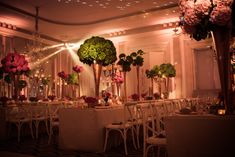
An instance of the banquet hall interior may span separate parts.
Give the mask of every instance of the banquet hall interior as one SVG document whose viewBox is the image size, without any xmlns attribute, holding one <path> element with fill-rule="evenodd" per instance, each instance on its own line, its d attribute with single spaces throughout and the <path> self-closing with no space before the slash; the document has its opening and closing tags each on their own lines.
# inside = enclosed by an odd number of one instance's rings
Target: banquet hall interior
<svg viewBox="0 0 235 157">
<path fill-rule="evenodd" d="M 135 157 L 148 157 L 153 156 L 164 157 L 230 157 L 235 156 L 235 111 L 235 40 L 234 13 L 235 5 L 233 0 L 0 0 L 0 152 L 0 156 L 7 157 L 34 157 L 38 156 L 49 157 L 102 157 L 120 157 L 124 156 Z"/>
</svg>

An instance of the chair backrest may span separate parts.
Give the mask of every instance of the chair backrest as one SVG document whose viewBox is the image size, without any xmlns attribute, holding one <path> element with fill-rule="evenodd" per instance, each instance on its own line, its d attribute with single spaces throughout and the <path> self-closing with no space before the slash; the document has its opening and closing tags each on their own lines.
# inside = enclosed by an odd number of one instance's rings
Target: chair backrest
<svg viewBox="0 0 235 157">
<path fill-rule="evenodd" d="M 51 103 L 47 104 L 48 106 L 48 112 L 50 119 L 57 118 L 58 118 L 58 113 L 61 108 L 64 108 L 64 104 L 60 102 L 56 103 Z"/>
<path fill-rule="evenodd" d="M 135 102 L 128 102 L 124 104 L 124 123 L 130 122 L 134 122 L 137 118 L 137 109 L 136 107 L 137 103 Z"/>
<path fill-rule="evenodd" d="M 152 122 L 154 126 L 156 129 L 156 131 L 158 135 L 161 134 L 165 134 L 164 118 L 166 117 L 167 113 L 164 106 L 165 105 L 164 102 L 157 102 L 151 105 L 153 113 L 153 120 Z"/>
<path fill-rule="evenodd" d="M 48 109 L 46 104 L 42 103 L 38 103 L 37 105 L 30 105 L 32 116 L 33 119 L 42 118 L 48 118 Z"/>
<path fill-rule="evenodd" d="M 6 120 L 8 121 L 12 121 L 12 120 L 16 122 L 17 121 L 19 122 L 26 119 L 31 120 L 32 120 L 32 113 L 29 105 L 22 105 L 18 106 L 14 106 L 8 107 L 6 109 Z"/>
</svg>

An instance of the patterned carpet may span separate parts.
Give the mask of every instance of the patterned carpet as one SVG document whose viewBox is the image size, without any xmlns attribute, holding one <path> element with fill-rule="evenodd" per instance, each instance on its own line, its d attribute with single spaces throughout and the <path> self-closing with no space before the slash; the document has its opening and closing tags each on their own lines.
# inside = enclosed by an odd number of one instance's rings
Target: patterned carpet
<svg viewBox="0 0 235 157">
<path fill-rule="evenodd" d="M 58 144 L 58 133 L 56 133 L 56 134 L 53 138 L 50 144 L 48 144 L 48 135 L 46 134 L 41 134 L 39 138 L 36 140 L 31 138 L 31 136 L 24 136 L 19 144 L 16 137 L 7 138 L 9 139 L 5 141 L 0 141 L 0 156 L 3 157 L 9 157 L 7 156 L 2 156 L 3 152 L 7 152 L 18 153 L 20 157 L 21 155 L 19 154 L 22 154 L 40 157 L 121 157 L 125 156 L 124 150 L 123 148 L 123 144 L 117 147 L 107 150 L 107 152 L 103 153 L 92 153 L 88 152 L 70 151 L 63 150 L 59 149 Z M 128 142 L 128 153 L 127 157 L 142 157 L 143 155 L 143 149 L 135 150 L 132 144 L 132 142 Z M 154 151 L 150 151 L 148 156 L 156 156 L 152 152 Z M 164 153 L 165 152 L 160 153 L 163 155 Z"/>
</svg>

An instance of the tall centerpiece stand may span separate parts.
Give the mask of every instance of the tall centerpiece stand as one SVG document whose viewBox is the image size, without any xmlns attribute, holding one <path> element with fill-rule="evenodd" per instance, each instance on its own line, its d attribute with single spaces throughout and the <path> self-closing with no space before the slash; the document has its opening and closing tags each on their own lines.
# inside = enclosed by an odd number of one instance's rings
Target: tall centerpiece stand
<svg viewBox="0 0 235 157">
<path fill-rule="evenodd" d="M 221 100 L 225 106 L 226 113 L 230 114 L 234 111 L 235 105 L 232 99 L 232 83 L 231 72 L 232 66 L 230 60 L 229 48 L 230 44 L 232 20 L 232 5 L 234 6 L 234 1 L 221 1 L 209 0 L 201 1 L 197 0 L 193 1 L 189 1 L 179 0 L 179 6 L 181 10 L 181 14 L 180 19 L 181 19 L 180 24 L 185 32 L 189 34 L 193 38 L 198 41 L 205 39 L 209 36 L 213 35 L 212 36 L 214 42 L 214 46 L 216 50 L 219 73 L 221 86 L 221 91 L 222 95 Z"/>
<path fill-rule="evenodd" d="M 102 68 L 102 66 L 107 66 L 113 63 L 117 60 L 116 53 L 116 49 L 112 41 L 106 39 L 102 37 L 94 36 L 90 38 L 84 41 L 84 42 L 80 47 L 78 50 L 77 54 L 78 54 L 80 61 L 91 66 L 92 66 L 93 70 L 95 86 L 95 95 L 98 99 L 99 95 L 99 91 L 100 79 Z"/>
</svg>

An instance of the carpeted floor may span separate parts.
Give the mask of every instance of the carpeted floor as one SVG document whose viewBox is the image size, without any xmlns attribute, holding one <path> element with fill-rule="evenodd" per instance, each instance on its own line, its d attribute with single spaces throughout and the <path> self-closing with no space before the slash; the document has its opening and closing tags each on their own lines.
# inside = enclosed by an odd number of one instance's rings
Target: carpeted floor
<svg viewBox="0 0 235 157">
<path fill-rule="evenodd" d="M 25 157 L 31 156 L 40 157 L 121 157 L 125 156 L 124 149 L 122 144 L 119 146 L 108 150 L 104 153 L 78 152 L 80 151 L 68 151 L 59 149 L 58 144 L 58 132 L 53 138 L 50 144 L 48 144 L 48 138 L 47 134 L 41 134 L 39 138 L 36 140 L 31 138 L 31 136 L 27 136 L 23 137 L 20 143 L 17 142 L 17 138 L 15 137 L 8 138 L 8 140 L 4 141 L 0 141 L 0 156 L 3 157 Z M 135 150 L 132 144 L 132 142 L 129 142 L 128 149 L 128 153 L 127 157 L 142 157 L 143 155 L 143 149 Z M 149 156 L 154 156 L 152 149 L 149 153 Z M 160 154 L 164 155 L 164 151 Z"/>
</svg>

